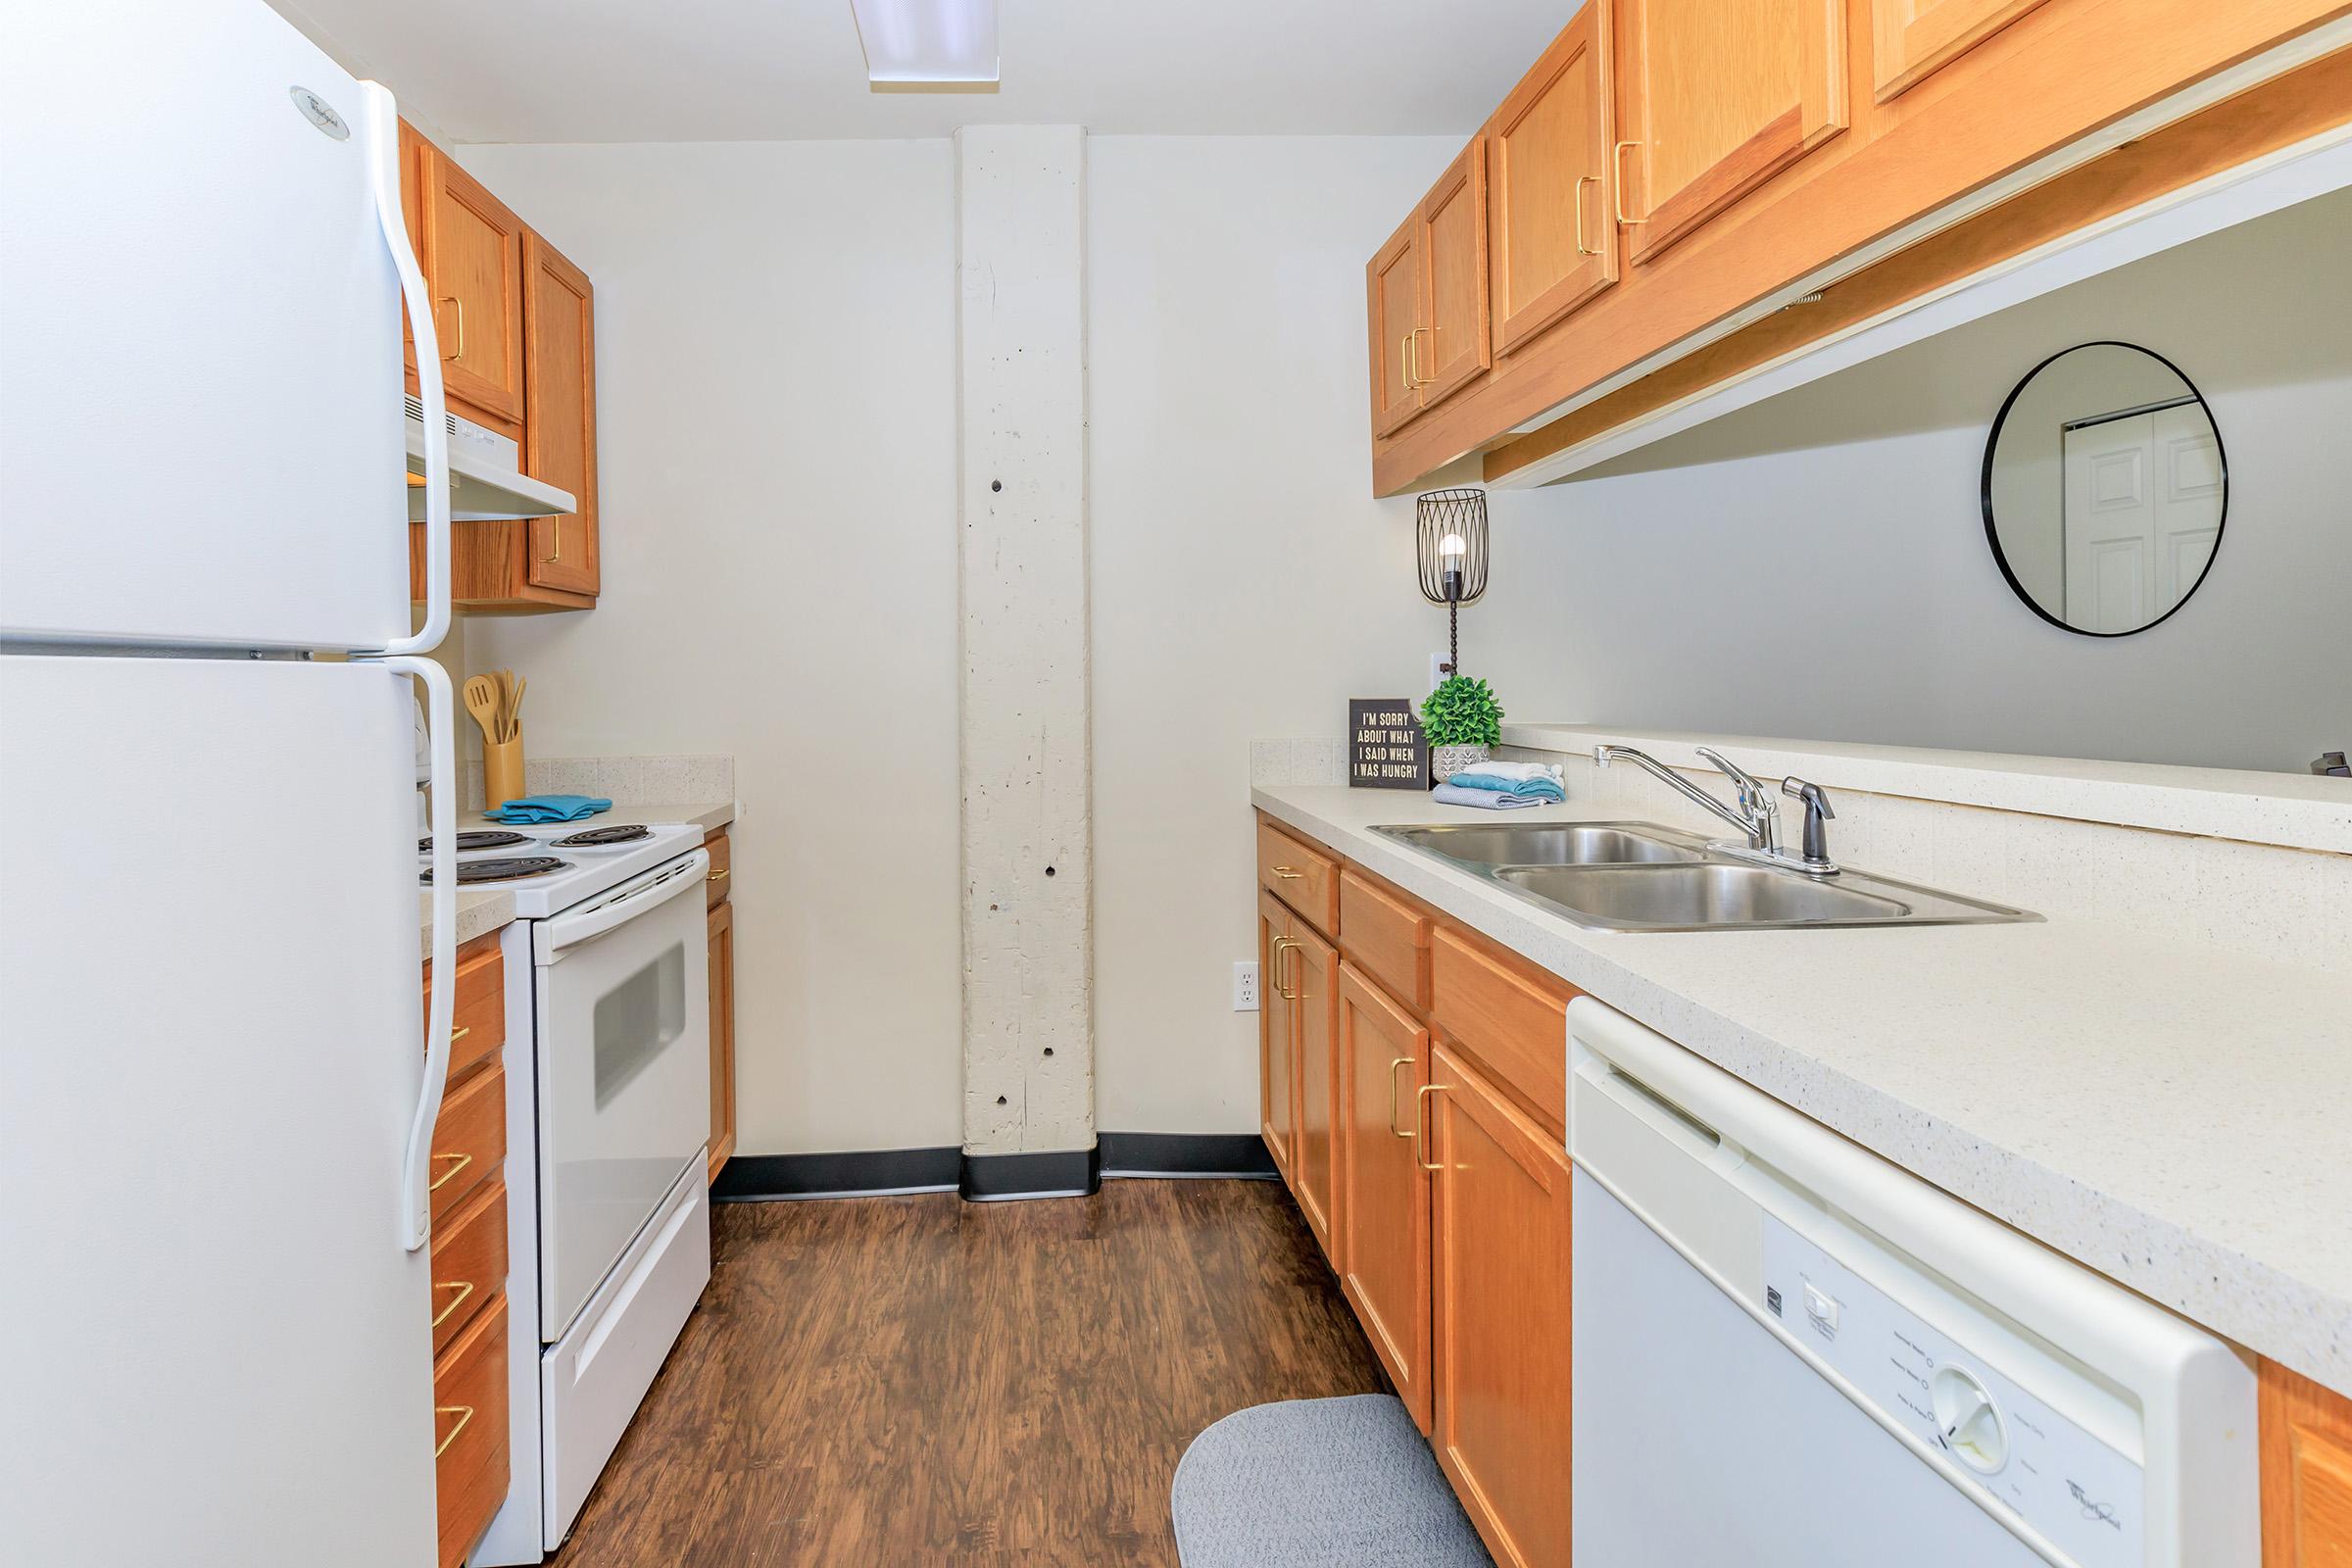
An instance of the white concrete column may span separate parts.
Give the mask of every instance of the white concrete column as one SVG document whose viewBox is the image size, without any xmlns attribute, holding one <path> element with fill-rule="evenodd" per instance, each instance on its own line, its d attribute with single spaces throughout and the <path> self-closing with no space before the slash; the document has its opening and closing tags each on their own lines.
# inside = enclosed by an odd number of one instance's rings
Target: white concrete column
<svg viewBox="0 0 2352 1568">
<path fill-rule="evenodd" d="M 1093 1148 L 1090 714 L 1083 225 L 1084 131 L 1076 126 L 989 126 L 960 129 L 957 142 L 958 385 L 961 663 L 960 731 L 965 1152 L 980 1155 Z"/>
</svg>

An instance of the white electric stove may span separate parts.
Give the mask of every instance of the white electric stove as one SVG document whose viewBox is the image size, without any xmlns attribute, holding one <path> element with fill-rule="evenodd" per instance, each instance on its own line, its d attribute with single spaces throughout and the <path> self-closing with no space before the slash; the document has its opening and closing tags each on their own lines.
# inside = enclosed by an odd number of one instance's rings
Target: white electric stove
<svg viewBox="0 0 2352 1568">
<path fill-rule="evenodd" d="M 603 823 L 593 819 L 562 824 L 469 827 L 457 838 L 460 887 L 511 892 L 518 914 L 501 938 L 508 979 L 509 1298 L 519 1345 L 511 1364 L 510 1438 L 513 1465 L 511 1496 L 469 1561 L 476 1565 L 534 1563 L 563 1541 L 709 1280 L 709 998 L 703 829 L 691 824 Z M 536 1327 L 539 1355 L 520 1354 L 521 1335 Z"/>
</svg>

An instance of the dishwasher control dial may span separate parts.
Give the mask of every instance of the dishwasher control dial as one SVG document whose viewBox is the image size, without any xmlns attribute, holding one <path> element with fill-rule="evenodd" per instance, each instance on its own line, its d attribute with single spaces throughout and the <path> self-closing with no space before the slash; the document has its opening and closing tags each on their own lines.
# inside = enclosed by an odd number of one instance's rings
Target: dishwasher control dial
<svg viewBox="0 0 2352 1568">
<path fill-rule="evenodd" d="M 1932 1375 L 1931 1394 L 1938 1434 L 1943 1446 L 1959 1460 L 1981 1474 L 1992 1475 L 2005 1465 L 2009 1449 L 2007 1427 L 1986 1386 L 1974 1374 L 1955 1365 L 1944 1365 Z"/>
</svg>

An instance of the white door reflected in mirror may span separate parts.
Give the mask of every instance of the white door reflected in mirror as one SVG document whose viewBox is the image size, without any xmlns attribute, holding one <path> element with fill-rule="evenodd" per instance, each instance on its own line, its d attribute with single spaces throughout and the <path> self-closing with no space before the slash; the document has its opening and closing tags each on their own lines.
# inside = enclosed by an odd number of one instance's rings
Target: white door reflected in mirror
<svg viewBox="0 0 2352 1568">
<path fill-rule="evenodd" d="M 2067 629 L 2094 636 L 2119 636 L 2144 630 L 2171 615 L 2204 579 L 2220 540 L 2227 506 L 2227 470 L 2221 440 L 2203 398 L 2175 366 L 2150 351 L 2120 343 L 2090 343 L 2044 361 L 2013 390 L 1988 439 L 1983 477 L 1987 538 L 2008 583 L 2039 615 Z"/>
</svg>

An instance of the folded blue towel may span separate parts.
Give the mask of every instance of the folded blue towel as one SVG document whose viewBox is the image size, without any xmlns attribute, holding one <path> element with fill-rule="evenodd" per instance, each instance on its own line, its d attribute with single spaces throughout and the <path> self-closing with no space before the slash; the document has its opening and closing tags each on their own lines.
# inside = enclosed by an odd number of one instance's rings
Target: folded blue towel
<svg viewBox="0 0 2352 1568">
<path fill-rule="evenodd" d="M 1436 803 L 1495 810 L 1504 810 L 1535 808 L 1548 803 L 1542 797 L 1515 794 L 1500 790 L 1463 787 L 1449 782 L 1437 786 L 1432 792 L 1432 798 Z"/>
<path fill-rule="evenodd" d="M 1465 770 L 1451 775 L 1446 783 L 1451 787 L 1500 793 L 1535 801 L 1557 803 L 1566 799 L 1563 787 L 1557 782 L 1547 777 L 1513 780 Z"/>
<path fill-rule="evenodd" d="M 610 799 L 571 795 L 540 795 L 506 801 L 498 810 L 483 813 L 488 820 L 512 824 L 538 824 L 577 821 L 611 808 L 612 804 Z"/>
</svg>

